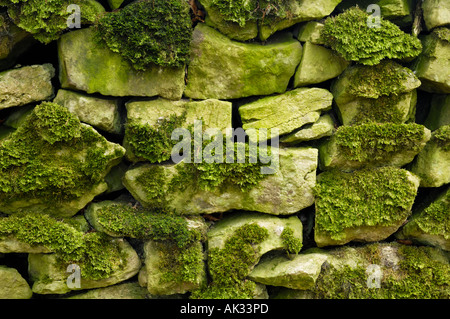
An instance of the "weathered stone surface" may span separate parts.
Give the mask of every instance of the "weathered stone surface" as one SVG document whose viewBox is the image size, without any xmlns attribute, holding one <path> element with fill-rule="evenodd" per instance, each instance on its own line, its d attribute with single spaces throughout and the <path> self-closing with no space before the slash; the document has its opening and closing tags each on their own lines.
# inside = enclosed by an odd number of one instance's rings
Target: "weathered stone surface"
<svg viewBox="0 0 450 319">
<path fill-rule="evenodd" d="M 415 159 L 410 168 L 411 172 L 419 176 L 421 180 L 420 187 L 439 187 L 450 182 L 450 125 L 446 125 L 437 130 L 432 133 L 432 137 Z"/>
<path fill-rule="evenodd" d="M 31 245 L 27 243 L 18 240 L 13 236 L 7 236 L 9 237 L 4 237 L 0 239 L 0 252 L 3 253 L 50 253 L 52 252 L 48 247 L 40 245 Z"/>
<path fill-rule="evenodd" d="M 323 45 L 324 43 L 321 38 L 321 30 L 323 29 L 324 25 L 325 24 L 315 21 L 311 21 L 303 24 L 298 28 L 297 39 L 302 42 L 309 42 L 313 44 L 319 45 Z"/>
<path fill-rule="evenodd" d="M 313 148 L 291 148 L 287 149 L 280 149 L 280 167 L 275 174 L 268 175 L 256 186 L 245 192 L 234 185 L 228 186 L 224 189 L 202 190 L 197 188 L 190 179 L 182 181 L 187 185 L 181 190 L 169 189 L 169 185 L 173 178 L 177 176 L 177 165 L 189 165 L 182 163 L 175 165 L 143 165 L 129 170 L 125 175 L 123 182 L 125 186 L 138 201 L 144 206 L 152 206 L 160 204 L 160 199 L 153 197 L 154 191 L 162 192 L 167 202 L 167 207 L 183 214 L 206 214 L 226 211 L 236 209 L 279 215 L 286 215 L 295 213 L 313 204 L 314 198 L 312 189 L 315 184 L 318 150 Z M 152 185 L 140 182 L 140 178 L 147 174 L 155 174 L 162 179 L 150 181 Z"/>
<path fill-rule="evenodd" d="M 392 61 L 385 61 L 375 66 L 365 66 L 357 65 L 349 67 L 332 83 L 331 90 L 334 97 L 337 108 L 336 110 L 341 121 L 345 125 L 352 125 L 364 122 L 388 122 L 403 123 L 414 118 L 416 102 L 416 89 L 422 84 L 417 78 L 412 71 Z"/>
<path fill-rule="evenodd" d="M 431 105 L 427 119 L 425 121 L 424 125 L 432 131 L 446 125 L 450 125 L 450 95 L 437 94 L 432 96 Z"/>
<path fill-rule="evenodd" d="M 169 256 L 181 255 L 181 251 L 172 245 L 169 245 L 150 240 L 144 243 L 144 265 L 139 274 L 139 282 L 142 287 L 147 287 L 147 290 L 153 295 L 164 295 L 183 294 L 190 291 L 198 289 L 206 284 L 206 279 L 205 258 L 201 242 L 199 242 L 187 248 L 183 248 L 183 253 L 191 257 L 191 261 L 186 259 L 184 263 L 175 265 L 174 264 L 168 265 L 168 261 L 163 259 Z M 191 256 L 199 256 L 200 258 L 196 259 Z M 187 270 L 190 274 L 182 274 Z"/>
<path fill-rule="evenodd" d="M 294 78 L 294 86 L 297 87 L 305 86 L 313 84 L 320 83 L 338 76 L 342 73 L 349 64 L 348 62 L 329 49 L 309 42 L 306 42 L 303 47 L 303 56 Z"/>
<path fill-rule="evenodd" d="M 416 242 L 433 246 L 449 251 L 450 251 L 450 187 L 447 187 L 432 203 L 425 207 L 422 207 L 415 212 L 413 214 L 407 223 L 396 236 L 400 239 L 411 239 Z"/>
<path fill-rule="evenodd" d="M 29 103 L 51 99 L 54 95 L 54 90 L 51 81 L 55 74 L 55 68 L 50 64 L 45 64 L 39 65 L 26 66 L 16 69 L 4 71 L 0 73 L 0 92 L 2 93 L 0 97 L 0 109 L 3 109 L 27 104 Z"/>
<path fill-rule="evenodd" d="M 392 166 L 401 167 L 413 161 L 416 155 L 422 151 L 431 137 L 431 131 L 425 127 L 417 124 L 400 124 L 384 123 L 382 124 L 365 124 L 353 126 L 341 126 L 331 138 L 323 143 L 319 148 L 320 165 L 322 169 L 338 168 L 342 170 L 349 171 L 367 167 Z"/>
<path fill-rule="evenodd" d="M 126 280 L 134 276 L 138 273 L 141 266 L 141 262 L 139 257 L 136 252 L 126 240 L 122 239 L 115 239 L 111 240 L 111 245 L 116 245 L 121 253 L 122 259 L 118 264 L 122 263 L 124 267 L 113 272 L 108 278 L 95 280 L 83 278 L 83 268 L 80 264 L 81 272 L 80 288 L 73 287 L 69 287 L 67 283 L 68 278 L 71 273 L 66 273 L 67 265 L 61 265 L 57 259 L 57 254 L 29 254 L 28 261 L 29 266 L 28 271 L 33 284 L 32 289 L 34 293 L 41 294 L 64 294 L 73 290 L 79 290 L 97 288 L 110 286 Z"/>
<path fill-rule="evenodd" d="M 122 299 L 147 299 L 151 298 L 151 296 L 146 288 L 141 287 L 137 282 L 126 282 L 103 288 L 94 289 L 84 292 L 78 294 L 67 298 L 68 299 L 115 299 L 113 300 Z"/>
<path fill-rule="evenodd" d="M 286 134 L 300 128 L 304 125 L 316 122 L 319 118 L 322 111 L 330 110 L 333 98 L 331 93 L 325 89 L 313 88 L 299 88 L 279 95 L 263 98 L 251 103 L 240 106 L 239 111 L 243 125 L 243 129 L 248 133 L 250 139 L 254 141 L 262 141 Z M 268 129 L 267 136 L 259 136 L 258 128 Z M 278 129 L 279 135 L 272 131 L 273 128 Z M 250 129 L 257 129 L 252 135 Z"/>
<path fill-rule="evenodd" d="M 445 0 L 424 0 L 422 6 L 423 12 L 423 16 L 426 26 L 428 30 L 432 30 L 433 28 L 450 24 L 450 3 Z"/>
<path fill-rule="evenodd" d="M 213 128 L 218 129 L 224 134 L 227 128 L 232 128 L 232 103 L 213 99 L 201 101 L 191 101 L 187 100 L 173 101 L 160 98 L 152 101 L 131 101 L 126 104 L 127 112 L 127 124 L 136 125 L 144 128 L 147 127 L 157 130 L 160 123 L 164 120 L 170 120 L 170 116 L 183 117 L 183 121 L 177 126 L 172 128 L 172 130 L 178 128 L 187 128 L 197 120 L 201 120 L 203 129 Z M 126 130 L 123 144 L 126 150 L 126 158 L 131 162 L 148 161 L 152 162 L 150 159 L 143 156 L 139 156 L 140 152 L 144 152 L 140 149 L 136 150 L 135 146 L 129 143 L 131 131 Z M 158 143 L 163 142 L 160 140 L 137 140 L 134 142 L 143 144 L 145 148 L 149 147 L 151 143 Z M 171 148 L 174 145 L 169 145 L 164 160 L 170 160 Z M 173 132 L 169 131 L 164 133 L 170 138 Z"/>
<path fill-rule="evenodd" d="M 245 26 L 240 26 L 238 23 L 224 20 L 219 11 L 211 5 L 212 1 L 210 0 L 199 0 L 206 12 L 205 22 L 207 25 L 217 29 L 223 34 L 232 39 L 240 41 L 244 41 L 256 38 L 258 35 L 258 23 L 255 21 L 247 21 Z"/>
<path fill-rule="evenodd" d="M 282 33 L 264 45 L 255 43 L 248 44 L 236 42 L 231 40 L 217 31 L 203 24 L 198 24 L 194 31 L 191 52 L 191 59 L 188 71 L 188 83 L 184 95 L 196 99 L 231 99 L 257 95 L 266 95 L 285 92 L 290 79 L 299 63 L 302 52 L 300 43 L 289 34 Z"/>
<path fill-rule="evenodd" d="M 322 173 L 318 177 L 316 189 L 316 210 L 314 234 L 315 241 L 319 247 L 334 245 L 342 245 L 351 241 L 371 242 L 385 239 L 394 233 L 406 220 L 410 214 L 420 181 L 418 177 L 405 170 L 391 167 L 384 167 L 375 169 L 365 169 L 350 173 L 345 173 L 337 171 L 330 171 Z"/>
<path fill-rule="evenodd" d="M 257 266 L 252 271 L 249 275 L 250 279 L 263 284 L 273 286 L 280 286 L 295 289 L 299 289 L 304 290 L 314 288 L 316 280 L 321 271 L 322 265 L 328 258 L 325 254 L 317 253 L 302 253 L 289 258 L 285 256 L 279 256 L 263 258 Z"/>
<path fill-rule="evenodd" d="M 325 114 L 320 117 L 317 121 L 311 124 L 306 125 L 298 131 L 281 138 L 280 142 L 283 143 L 292 144 L 323 138 L 321 137 L 331 136 L 333 133 L 335 125 L 333 118 L 329 114 Z"/>
<path fill-rule="evenodd" d="M 29 286 L 27 282 L 19 273 L 16 269 L 0 265 L 0 299 L 30 299 L 33 293 Z"/>
<path fill-rule="evenodd" d="M 117 54 L 104 47 L 97 44 L 94 39 L 94 33 L 92 28 L 87 28 L 64 34 L 58 42 L 58 47 L 60 70 L 59 77 L 62 88 L 86 91 L 88 93 L 99 93 L 103 95 L 120 96 L 142 96 L 146 97 L 161 96 L 168 99 L 177 100 L 181 98 L 185 84 L 184 79 L 185 72 L 184 68 L 175 69 L 156 66 L 144 71 L 136 71 L 130 63 Z"/>
<path fill-rule="evenodd" d="M 99 98 L 76 92 L 60 89 L 57 94 L 53 102 L 66 107 L 72 113 L 78 116 L 81 122 L 83 122 L 110 133 L 120 134 L 122 130 L 120 113 L 119 112 L 119 99 L 109 99 Z"/>
<path fill-rule="evenodd" d="M 428 92 L 450 94 L 450 44 L 449 39 L 450 29 L 446 28 L 439 28 L 441 29 L 436 29 L 430 34 L 426 36 L 422 39 L 423 48 L 422 52 L 416 60 L 412 68 L 422 83 L 420 89 Z"/>
<path fill-rule="evenodd" d="M 289 0 L 287 3 L 289 14 L 289 18 L 282 19 L 272 18 L 266 18 L 260 25 L 260 31 L 259 36 L 261 40 L 265 40 L 277 31 L 282 30 L 303 21 L 319 20 L 333 12 L 336 7 L 342 0 L 321 0 L 310 2 L 312 1 L 303 1 Z"/>
</svg>

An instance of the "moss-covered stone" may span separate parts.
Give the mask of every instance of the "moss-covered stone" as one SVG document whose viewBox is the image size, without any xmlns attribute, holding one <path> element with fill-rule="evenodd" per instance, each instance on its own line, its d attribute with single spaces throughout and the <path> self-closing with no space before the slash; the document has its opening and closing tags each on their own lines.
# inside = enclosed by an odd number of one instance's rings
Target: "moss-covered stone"
<svg viewBox="0 0 450 319">
<path fill-rule="evenodd" d="M 419 186 L 419 178 L 405 170 L 391 167 L 384 167 L 375 169 L 365 169 L 350 173 L 346 173 L 338 171 L 330 171 L 320 174 L 315 189 L 316 200 L 315 231 L 314 235 L 315 241 L 319 247 L 331 245 L 342 245 L 353 240 L 366 242 L 382 240 L 394 233 L 406 220 L 411 213 L 411 209 Z"/>
<path fill-rule="evenodd" d="M 450 24 L 450 2 L 443 0 L 425 0 L 422 5 L 423 13 L 423 17 L 427 29 L 431 30 L 437 27 L 448 25 Z"/>
<path fill-rule="evenodd" d="M 353 7 L 334 17 L 329 17 L 325 22 L 325 26 L 322 31 L 322 37 L 326 45 L 339 53 L 344 58 L 348 61 L 354 61 L 366 65 L 375 65 L 387 58 L 392 59 L 411 60 L 420 54 L 422 46 L 418 39 L 410 35 L 403 32 L 399 27 L 387 20 L 380 18 L 380 28 L 370 28 L 367 22 L 369 14 L 357 7 Z"/>
<path fill-rule="evenodd" d="M 281 138 L 280 141 L 281 143 L 292 144 L 300 143 L 304 141 L 307 141 L 319 139 L 323 137 L 331 136 L 334 133 L 335 123 L 333 119 L 329 114 L 321 115 L 317 121 L 311 124 L 306 125 L 299 130 L 293 133 L 287 135 Z"/>
<path fill-rule="evenodd" d="M 33 293 L 27 282 L 20 274 L 16 269 L 0 265 L 0 299 L 30 299 Z"/>
<path fill-rule="evenodd" d="M 313 44 L 319 45 L 323 45 L 324 43 L 322 39 L 321 38 L 321 32 L 324 26 L 324 24 L 317 21 L 311 21 L 301 25 L 295 33 L 293 33 L 297 35 L 297 39 L 302 42 L 309 42 Z"/>
<path fill-rule="evenodd" d="M 119 163 L 124 154 L 125 150 L 119 145 L 109 142 L 91 127 L 82 123 L 64 107 L 49 102 L 45 102 L 35 108 L 18 129 L 3 140 L 0 146 L 0 210 L 7 213 L 13 213 L 20 211 L 47 212 L 51 214 L 62 216 L 73 216 L 97 195 L 105 191 L 107 186 L 103 179 L 113 166 Z"/>
<path fill-rule="evenodd" d="M 431 132 L 425 126 L 413 123 L 411 124 L 401 124 L 385 123 L 383 124 L 365 124 L 353 126 L 342 126 L 338 128 L 333 136 L 322 144 L 319 149 L 320 155 L 320 162 L 322 169 L 337 168 L 348 171 L 365 167 L 392 166 L 401 167 L 413 161 L 416 155 L 422 151 L 431 137 Z"/>
</svg>

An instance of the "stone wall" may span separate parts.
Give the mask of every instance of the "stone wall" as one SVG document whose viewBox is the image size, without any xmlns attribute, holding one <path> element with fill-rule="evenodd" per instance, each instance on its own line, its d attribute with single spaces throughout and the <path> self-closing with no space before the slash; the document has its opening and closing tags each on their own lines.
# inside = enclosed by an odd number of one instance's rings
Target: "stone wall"
<svg viewBox="0 0 450 319">
<path fill-rule="evenodd" d="M 40 2 L 0 0 L 0 298 L 28 299 L 35 298 L 138 299 L 150 298 L 233 299 L 297 298 L 302 299 L 357 298 L 450 298 L 450 8 L 448 0 L 393 0 L 389 1 L 319 0 L 230 1 L 220 0 L 116 1 L 72 0 Z M 180 144 L 187 133 L 191 138 Z"/>
</svg>

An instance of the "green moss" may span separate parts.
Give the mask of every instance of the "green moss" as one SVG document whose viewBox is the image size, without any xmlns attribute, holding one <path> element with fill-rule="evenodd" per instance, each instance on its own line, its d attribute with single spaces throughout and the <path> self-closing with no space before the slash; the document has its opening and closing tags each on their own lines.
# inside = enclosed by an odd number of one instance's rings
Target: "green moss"
<svg viewBox="0 0 450 319">
<path fill-rule="evenodd" d="M 382 167 L 377 169 L 364 169 L 350 173 L 346 173 L 336 170 L 324 172 L 320 176 L 315 187 L 316 205 L 316 231 L 327 233 L 335 240 L 342 240 L 344 229 L 362 226 L 385 226 L 406 219 L 410 213 L 410 208 L 414 202 L 416 191 L 408 177 L 408 171 L 391 167 Z"/>
<path fill-rule="evenodd" d="M 362 162 L 367 161 L 372 161 L 381 160 L 387 157 L 391 154 L 397 153 L 403 150 L 409 150 L 420 151 L 420 142 L 424 137 L 424 126 L 415 123 L 407 124 L 382 123 L 382 124 L 370 123 L 354 126 L 342 126 L 337 129 L 335 137 L 339 148 L 339 152 L 349 160 Z"/>
<path fill-rule="evenodd" d="M 167 206 L 166 181 L 166 176 L 164 167 L 158 166 L 153 166 L 141 174 L 136 178 L 136 182 L 145 190 L 147 201 L 152 203 L 152 208 L 158 208 L 163 209 Z"/>
<path fill-rule="evenodd" d="M 17 130 L 1 141 L 0 146 L 0 199 L 3 203 L 20 198 L 22 200 L 39 198 L 52 203 L 77 199 L 88 189 L 99 183 L 110 168 L 111 161 L 124 155 L 122 150 L 118 150 L 109 155 L 104 153 L 109 142 L 90 128 L 81 124 L 78 119 L 64 107 L 51 103 L 45 102 L 38 106 L 34 110 Z"/>
<path fill-rule="evenodd" d="M 398 26 L 382 18 L 380 28 L 370 28 L 367 23 L 369 14 L 355 6 L 334 17 L 330 17 L 325 21 L 325 25 L 321 32 L 321 36 L 325 44 L 337 52 L 348 61 L 353 61 L 367 65 L 376 65 L 385 58 L 392 59 L 411 59 L 416 57 L 421 53 L 422 47 L 420 41 L 416 38 L 403 32 Z"/>
<path fill-rule="evenodd" d="M 442 27 L 443 28 L 435 28 L 437 29 L 433 30 L 433 34 L 437 36 L 440 40 L 445 41 L 450 43 L 450 29 Z"/>
<path fill-rule="evenodd" d="M 58 254 L 58 262 L 63 265 L 66 265 L 74 263 L 83 268 L 82 277 L 88 279 L 100 279 L 109 277 L 115 271 L 124 267 L 126 262 L 122 257 L 117 245 L 111 243 L 111 238 L 101 233 L 84 233 L 78 230 L 66 223 L 55 219 L 45 214 L 26 214 L 21 213 L 6 217 L 0 218 L 0 237 L 14 236 L 18 240 L 34 246 L 41 245 L 46 247 Z"/>
<path fill-rule="evenodd" d="M 432 139 L 436 141 L 437 141 L 438 145 L 445 151 L 450 151 L 450 125 L 445 125 L 447 126 L 443 126 L 436 130 L 432 133 Z"/>
<path fill-rule="evenodd" d="M 393 123 L 400 124 L 404 122 L 404 116 L 403 112 L 399 110 L 397 106 L 400 101 L 401 103 L 402 95 L 394 95 L 392 96 L 382 96 L 376 99 L 366 99 L 365 102 L 369 104 L 363 106 L 359 108 L 359 112 L 351 121 L 350 125 L 364 124 L 371 123 Z"/>
<path fill-rule="evenodd" d="M 81 23 L 91 23 L 95 21 L 98 15 L 104 11 L 103 7 L 95 1 L 83 0 L 48 0 L 44 1 L 40 0 L 0 0 L 0 6 L 7 6 L 9 15 L 16 25 L 29 32 L 38 40 L 44 43 L 48 43 L 59 38 L 63 32 L 67 29 L 67 20 L 72 13 L 67 11 L 67 7 L 71 4 L 80 5 L 81 17 Z"/>
<path fill-rule="evenodd" d="M 294 236 L 294 232 L 292 228 L 286 227 L 281 234 L 281 238 L 286 249 L 288 253 L 292 253 L 297 254 L 299 253 L 302 247 L 302 239 Z"/>
<path fill-rule="evenodd" d="M 244 280 L 239 283 L 233 286 L 223 286 L 217 285 L 213 283 L 206 289 L 200 289 L 192 292 L 190 298 L 193 299 L 253 299 L 255 293 L 256 287 L 256 283 L 252 281 L 248 280 Z"/>
<path fill-rule="evenodd" d="M 118 53 L 131 62 L 137 70 L 144 70 L 153 64 L 171 67 L 183 67 L 189 59 L 190 42 L 193 30 L 187 2 L 183 0 L 143 0 L 131 4 L 120 10 L 108 13 L 96 22 L 97 35 L 106 45 L 111 50 Z"/>
</svg>

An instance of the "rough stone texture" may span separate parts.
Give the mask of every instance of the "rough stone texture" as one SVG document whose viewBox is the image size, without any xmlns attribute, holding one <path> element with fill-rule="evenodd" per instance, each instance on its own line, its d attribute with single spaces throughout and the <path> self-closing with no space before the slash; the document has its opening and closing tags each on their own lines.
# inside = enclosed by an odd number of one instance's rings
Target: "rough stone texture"
<svg viewBox="0 0 450 319">
<path fill-rule="evenodd" d="M 251 103 L 240 106 L 239 111 L 244 128 L 249 136 L 250 140 L 257 141 L 262 141 L 292 132 L 306 124 L 314 123 L 318 120 L 322 111 L 330 110 L 333 98 L 330 92 L 324 89 L 314 88 L 299 88 L 280 95 L 263 98 Z M 264 128 L 268 130 L 273 128 L 278 129 L 279 135 L 275 134 L 274 132 L 270 131 L 267 136 L 259 136 L 258 129 Z M 249 129 L 256 129 L 255 134 L 250 134 Z"/>
<path fill-rule="evenodd" d="M 419 208 L 412 216 L 407 223 L 396 236 L 400 239 L 411 239 L 416 242 L 428 245 L 435 246 L 444 250 L 450 251 L 450 187 L 446 187 L 446 189 L 432 202 L 428 206 Z"/>
<path fill-rule="evenodd" d="M 8 236 L 0 239 L 0 252 L 3 253 L 35 253 L 33 254 L 40 253 L 48 253 L 53 252 L 49 248 L 39 245 L 31 245 L 18 240 L 13 236 Z"/>
<path fill-rule="evenodd" d="M 437 94 L 432 97 L 430 110 L 427 118 L 425 121 L 424 125 L 431 130 L 435 130 L 441 127 L 446 125 L 450 125 L 450 95 Z"/>
<path fill-rule="evenodd" d="M 301 253 L 289 258 L 285 256 L 279 256 L 263 258 L 257 266 L 252 271 L 249 275 L 250 279 L 263 284 L 273 286 L 280 286 L 295 289 L 299 289 L 304 290 L 314 288 L 316 280 L 320 273 L 322 265 L 327 259 L 326 254 L 314 253 Z"/>
<path fill-rule="evenodd" d="M 107 99 L 94 97 L 80 93 L 61 89 L 58 92 L 53 102 L 59 104 L 68 108 L 70 112 L 78 116 L 81 121 L 104 131 L 115 134 L 120 134 L 122 130 L 121 119 L 119 112 L 119 99 Z"/>
<path fill-rule="evenodd" d="M 317 121 L 311 124 L 307 125 L 303 127 L 298 131 L 281 138 L 280 142 L 283 143 L 292 144 L 323 138 L 321 137 L 331 136 L 333 133 L 335 125 L 333 118 L 329 114 L 325 114 L 320 117 Z"/>
<path fill-rule="evenodd" d="M 313 148 L 290 148 L 288 149 L 280 149 L 280 167 L 275 174 L 268 175 L 256 186 L 245 192 L 236 187 L 229 187 L 225 189 L 208 191 L 202 190 L 195 190 L 191 181 L 186 180 L 186 187 L 182 190 L 168 190 L 168 184 L 177 173 L 176 165 L 144 165 L 128 170 L 124 178 L 123 183 L 133 196 L 144 206 L 152 206 L 156 203 L 148 197 L 150 193 L 156 190 L 152 189 L 146 189 L 146 185 L 141 185 L 138 181 L 139 177 L 150 171 L 163 168 L 165 179 L 164 184 L 157 184 L 158 189 L 163 189 L 169 208 L 183 214 L 206 214 L 229 211 L 235 209 L 260 212 L 278 215 L 287 215 L 295 213 L 302 209 L 312 205 L 314 201 L 313 190 L 315 184 L 318 150 Z"/>
<path fill-rule="evenodd" d="M 70 274 L 66 272 L 66 268 L 58 265 L 56 254 L 29 254 L 28 259 L 29 266 L 28 271 L 33 284 L 32 289 L 34 293 L 41 294 L 64 294 L 73 290 L 80 290 L 77 288 L 69 288 L 67 284 L 67 280 Z M 141 262 L 139 257 L 136 252 L 128 242 L 123 239 L 115 239 L 111 241 L 116 244 L 123 255 L 123 259 L 126 260 L 124 269 L 118 270 L 105 279 L 94 280 L 86 279 L 81 276 L 81 290 L 104 287 L 110 286 L 126 280 L 134 276 L 138 273 L 141 266 Z"/>
<path fill-rule="evenodd" d="M 422 52 L 415 61 L 412 67 L 413 70 L 422 83 L 420 89 L 428 92 L 448 94 L 450 93 L 450 41 L 441 39 L 433 32 L 422 39 L 423 48 Z"/>
<path fill-rule="evenodd" d="M 422 6 L 423 12 L 423 16 L 425 23 L 427 29 L 430 30 L 435 29 L 433 28 L 446 25 L 450 25 L 450 2 L 443 0 L 424 0 Z"/>
<path fill-rule="evenodd" d="M 324 26 L 324 24 L 316 21 L 311 21 L 303 24 L 298 28 L 297 39 L 302 42 L 309 42 L 313 44 L 319 45 L 323 45 L 324 43 L 322 39 L 321 38 L 321 32 Z"/>
<path fill-rule="evenodd" d="M 93 37 L 93 28 L 86 28 L 64 34 L 58 42 L 58 47 L 60 70 L 59 77 L 62 88 L 86 91 L 88 93 L 99 93 L 103 95 L 120 96 L 141 96 L 145 97 L 160 96 L 168 99 L 177 100 L 181 98 L 185 84 L 184 79 L 185 72 L 184 68 L 175 69 L 156 66 L 144 71 L 136 71 L 129 62 L 124 60 L 120 55 L 111 51 L 107 48 L 97 45 Z"/>
<path fill-rule="evenodd" d="M 303 47 L 303 54 L 302 59 L 295 75 L 294 82 L 295 87 L 307 86 L 313 84 L 320 83 L 334 78 L 340 75 L 347 67 L 350 64 L 331 50 L 319 45 L 308 42 L 306 42 Z"/>
<path fill-rule="evenodd" d="M 13 268 L 10 268 L 0 265 L 0 299 L 30 299 L 33 293 L 25 279 L 21 276 L 17 270 Z"/>
<path fill-rule="evenodd" d="M 66 299 L 115 299 L 113 300 L 122 299 L 148 299 L 152 297 L 149 293 L 147 289 L 139 286 L 138 282 L 129 282 L 125 283 L 118 284 L 108 287 L 95 289 L 80 293 L 69 297 Z"/>
<path fill-rule="evenodd" d="M 299 63 L 302 52 L 300 43 L 289 34 L 283 33 L 264 45 L 253 43 L 249 44 L 236 42 L 231 40 L 217 31 L 203 24 L 198 24 L 194 31 L 191 49 L 191 59 L 188 70 L 188 83 L 184 95 L 194 99 L 232 99 L 257 95 L 266 95 L 285 92 L 290 79 Z"/>
<path fill-rule="evenodd" d="M 41 65 L 26 66 L 16 69 L 7 70 L 0 73 L 0 92 L 2 93 L 0 97 L 0 109 L 3 109 L 27 104 L 29 103 L 51 99 L 54 95 L 54 90 L 51 81 L 55 74 L 55 68 L 50 64 L 45 64 Z"/>
</svg>

